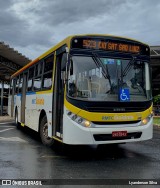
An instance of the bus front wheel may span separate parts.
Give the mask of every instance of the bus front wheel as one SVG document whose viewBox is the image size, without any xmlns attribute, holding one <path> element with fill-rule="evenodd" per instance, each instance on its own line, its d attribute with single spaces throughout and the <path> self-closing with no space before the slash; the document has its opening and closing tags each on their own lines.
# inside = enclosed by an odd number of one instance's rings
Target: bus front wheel
<svg viewBox="0 0 160 188">
<path fill-rule="evenodd" d="M 42 143 L 47 146 L 52 146 L 54 144 L 54 140 L 52 138 L 48 137 L 48 127 L 47 118 L 48 117 L 44 116 L 41 121 L 40 124 L 40 135 Z"/>
</svg>

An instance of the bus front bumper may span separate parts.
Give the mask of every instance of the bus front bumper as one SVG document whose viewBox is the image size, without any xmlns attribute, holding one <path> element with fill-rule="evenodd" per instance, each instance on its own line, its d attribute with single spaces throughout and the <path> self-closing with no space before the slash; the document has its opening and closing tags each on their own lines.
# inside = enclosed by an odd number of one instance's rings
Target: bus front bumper
<svg viewBox="0 0 160 188">
<path fill-rule="evenodd" d="M 87 128 L 80 125 L 72 120 L 66 116 L 65 115 L 63 122 L 63 142 L 67 144 L 76 145 L 84 145 L 105 144 L 120 143 L 129 142 L 133 142 L 147 140 L 152 138 L 153 136 L 153 118 L 147 123 L 149 124 L 137 126 L 137 124 L 127 125 L 121 125 L 111 126 L 103 125 L 105 126 L 99 128 L 97 125 L 95 128 Z M 127 132 L 127 136 L 115 137 L 112 136 L 112 133 L 117 131 L 122 132 Z"/>
</svg>

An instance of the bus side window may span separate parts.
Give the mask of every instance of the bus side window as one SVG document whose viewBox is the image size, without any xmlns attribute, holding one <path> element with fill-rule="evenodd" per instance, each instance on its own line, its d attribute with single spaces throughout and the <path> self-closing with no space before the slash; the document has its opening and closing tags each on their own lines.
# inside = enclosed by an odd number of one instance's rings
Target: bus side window
<svg viewBox="0 0 160 188">
<path fill-rule="evenodd" d="M 23 78 L 23 74 L 21 74 L 19 80 L 19 93 L 22 93 L 22 88 Z"/>
<path fill-rule="evenodd" d="M 13 86 L 12 91 L 15 96 L 16 93 L 16 78 L 13 78 Z"/>
<path fill-rule="evenodd" d="M 53 54 L 51 55 L 44 60 L 44 70 L 42 82 L 42 88 L 45 89 L 51 89 L 52 85 L 52 76 L 53 68 L 54 56 Z"/>
<path fill-rule="evenodd" d="M 29 70 L 28 80 L 28 84 L 27 85 L 28 91 L 32 91 L 33 82 L 34 72 L 34 67 L 31 67 Z"/>
<path fill-rule="evenodd" d="M 16 79 L 15 77 L 15 83 L 16 89 L 15 90 L 15 94 L 18 94 L 19 92 L 19 75 Z"/>
<path fill-rule="evenodd" d="M 51 55 L 45 59 L 44 60 L 44 73 L 46 73 L 53 70 L 53 66 L 54 56 L 53 54 Z"/>
<path fill-rule="evenodd" d="M 35 74 L 33 82 L 33 89 L 34 91 L 38 91 L 41 90 L 42 76 L 43 61 L 38 62 L 35 66 Z"/>
<path fill-rule="evenodd" d="M 37 63 L 35 67 L 35 77 L 36 77 L 42 74 L 43 62 L 44 61 L 41 61 Z"/>
<path fill-rule="evenodd" d="M 11 78 L 10 83 L 9 95 L 12 95 L 13 85 L 13 78 L 12 80 Z"/>
<path fill-rule="evenodd" d="M 41 83 L 42 81 L 41 76 L 39 77 L 35 77 L 34 79 L 34 83 L 33 86 L 34 84 L 33 89 L 35 91 L 41 90 Z"/>
<path fill-rule="evenodd" d="M 52 85 L 52 72 L 50 72 L 48 73 L 43 75 L 43 88 L 48 89 L 50 89 Z"/>
</svg>

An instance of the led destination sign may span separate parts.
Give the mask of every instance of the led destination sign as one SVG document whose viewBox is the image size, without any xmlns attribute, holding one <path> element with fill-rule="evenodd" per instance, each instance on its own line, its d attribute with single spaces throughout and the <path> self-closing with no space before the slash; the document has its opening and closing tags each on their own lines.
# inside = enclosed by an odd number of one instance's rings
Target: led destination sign
<svg viewBox="0 0 160 188">
<path fill-rule="evenodd" d="M 122 51 L 124 52 L 139 53 L 140 51 L 140 47 L 138 46 L 126 44 L 121 43 L 107 42 L 100 41 L 90 40 L 83 40 L 83 47 L 90 48 L 100 49 L 105 50 Z"/>
<path fill-rule="evenodd" d="M 139 45 L 136 45 L 133 43 L 122 42 L 118 41 L 119 42 L 107 40 L 93 39 L 95 38 L 91 39 L 77 38 L 79 39 L 74 39 L 72 43 L 72 48 L 76 48 L 89 49 L 94 49 L 110 51 L 117 51 L 133 53 L 140 53 L 141 51 L 141 49 Z"/>
</svg>

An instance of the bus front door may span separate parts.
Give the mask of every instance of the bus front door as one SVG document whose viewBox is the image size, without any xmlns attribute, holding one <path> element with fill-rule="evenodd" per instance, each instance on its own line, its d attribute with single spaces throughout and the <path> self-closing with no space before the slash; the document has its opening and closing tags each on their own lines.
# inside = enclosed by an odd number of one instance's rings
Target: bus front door
<svg viewBox="0 0 160 188">
<path fill-rule="evenodd" d="M 63 118 L 64 100 L 64 80 L 62 75 L 64 71 L 62 70 L 63 66 L 63 60 L 64 53 L 59 53 L 61 54 L 56 54 L 56 62 L 54 82 L 53 95 L 53 114 L 52 123 L 53 121 L 53 136 L 58 136 L 56 137 L 62 138 L 63 132 Z"/>
</svg>

